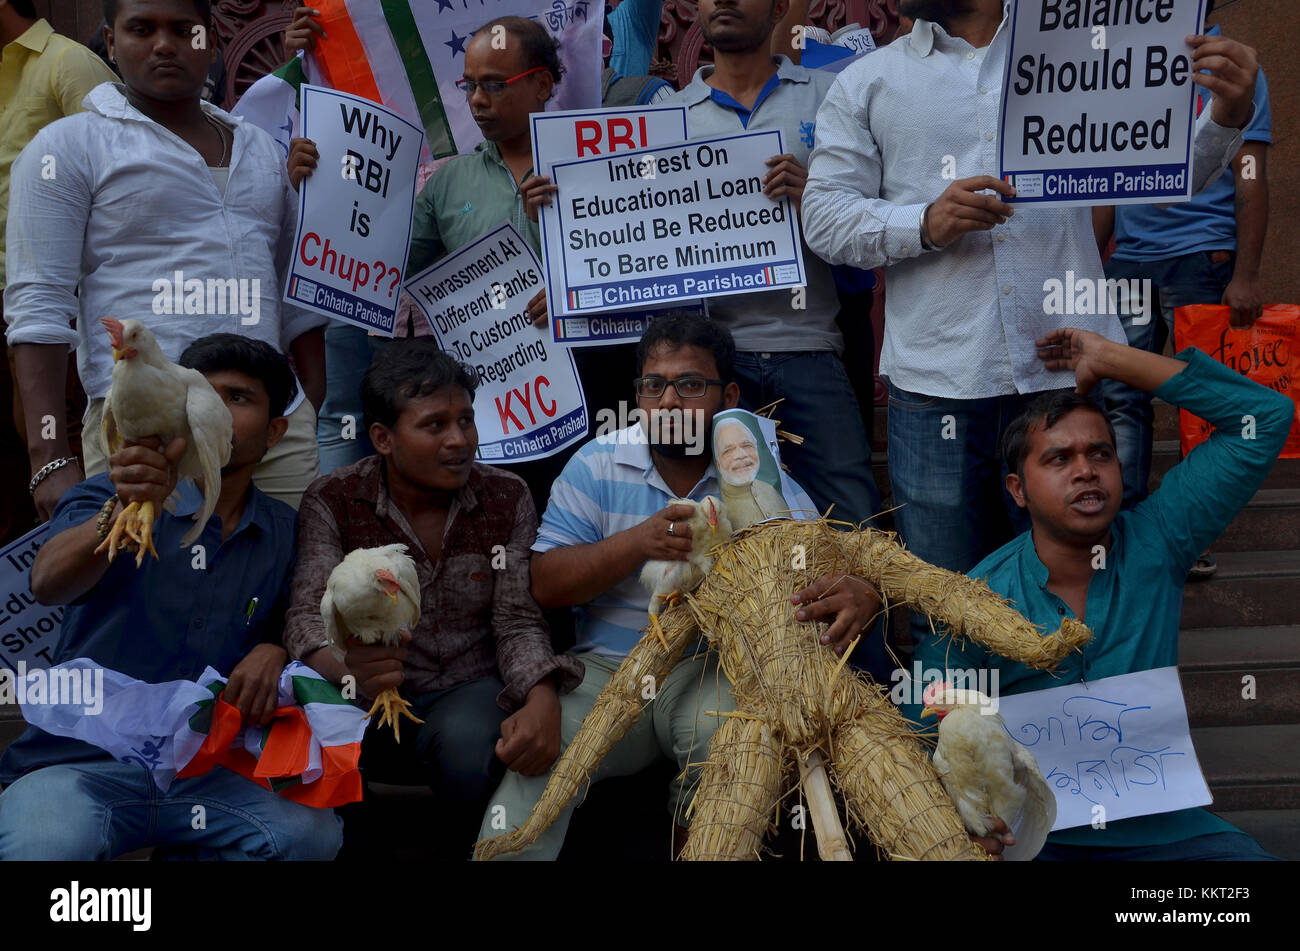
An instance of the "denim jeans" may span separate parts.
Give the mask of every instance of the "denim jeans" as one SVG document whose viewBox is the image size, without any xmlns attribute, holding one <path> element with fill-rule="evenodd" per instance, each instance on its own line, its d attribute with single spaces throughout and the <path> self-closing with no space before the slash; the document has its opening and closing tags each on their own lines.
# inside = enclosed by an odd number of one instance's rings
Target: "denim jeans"
<svg viewBox="0 0 1300 951">
<path fill-rule="evenodd" d="M 1127 261 L 1111 258 L 1105 269 L 1106 277 L 1113 280 L 1150 279 L 1153 300 L 1147 308 L 1131 306 L 1121 319 L 1130 346 L 1159 354 L 1174 333 L 1174 308 L 1192 304 L 1219 304 L 1232 275 L 1236 255 L 1229 252 L 1202 251 L 1162 261 Z M 1122 466 L 1125 508 L 1131 507 L 1147 497 L 1151 465 L 1154 414 L 1150 393 L 1108 380 L 1104 389 L 1107 412 L 1116 433 L 1117 451 Z M 1216 262 L 1211 257 L 1227 254 L 1226 259 Z"/>
<path fill-rule="evenodd" d="M 147 769 L 106 759 L 43 767 L 21 777 L 0 795 L 0 860 L 106 860 L 147 846 L 172 847 L 198 858 L 229 860 L 332 860 L 340 848 L 342 821 L 331 811 L 298 804 L 222 767 L 198 777 L 175 780 L 166 793 L 159 790 Z"/>
<path fill-rule="evenodd" d="M 1027 513 L 1017 506 L 1005 489 L 1006 469 L 999 454 L 1002 432 L 1040 393 L 1015 394 L 979 399 L 948 399 L 904 391 L 891 384 L 889 388 L 888 423 L 888 458 L 897 529 L 903 543 L 921 559 L 948 570 L 966 572 L 993 551 L 1030 527 Z M 913 611 L 910 622 L 914 643 L 918 646 L 930 635 L 930 623 L 925 616 Z"/>
<path fill-rule="evenodd" d="M 325 330 L 327 390 L 317 424 L 321 475 L 325 475 L 337 468 L 352 464 L 373 453 L 363 418 L 360 396 L 361 382 L 376 351 L 387 341 L 383 338 L 370 336 L 365 330 L 332 320 Z M 350 416 L 355 430 L 353 438 L 345 438 L 343 432 L 344 416 Z"/>
</svg>

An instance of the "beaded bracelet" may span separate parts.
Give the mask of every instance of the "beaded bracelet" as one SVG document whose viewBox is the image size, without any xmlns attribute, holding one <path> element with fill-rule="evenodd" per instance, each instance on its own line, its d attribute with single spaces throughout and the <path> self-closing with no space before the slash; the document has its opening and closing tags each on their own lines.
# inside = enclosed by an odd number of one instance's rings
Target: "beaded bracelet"
<svg viewBox="0 0 1300 951">
<path fill-rule="evenodd" d="M 96 533 L 98 542 L 103 542 L 109 533 L 110 528 L 109 523 L 113 512 L 119 501 L 119 497 L 115 494 L 108 499 L 101 508 L 96 521 Z"/>
</svg>

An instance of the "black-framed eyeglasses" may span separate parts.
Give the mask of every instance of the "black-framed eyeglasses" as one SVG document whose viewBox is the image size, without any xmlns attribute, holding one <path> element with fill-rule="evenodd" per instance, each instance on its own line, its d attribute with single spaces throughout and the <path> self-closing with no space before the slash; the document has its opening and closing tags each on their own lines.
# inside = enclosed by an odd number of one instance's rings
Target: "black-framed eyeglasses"
<svg viewBox="0 0 1300 951">
<path fill-rule="evenodd" d="M 496 80 L 478 81 L 462 78 L 456 81 L 456 86 L 464 92 L 467 98 L 473 96 L 477 89 L 481 88 L 490 96 L 500 95 L 511 84 L 535 72 L 548 69 L 546 66 L 538 66 L 504 80 Z"/>
<path fill-rule="evenodd" d="M 699 375 L 687 375 L 671 381 L 659 376 L 645 376 L 633 380 L 636 394 L 643 398 L 657 398 L 662 396 L 668 386 L 672 385 L 681 399 L 697 399 L 703 397 L 711 385 L 725 385 L 725 381 L 718 379 L 709 379 Z"/>
</svg>

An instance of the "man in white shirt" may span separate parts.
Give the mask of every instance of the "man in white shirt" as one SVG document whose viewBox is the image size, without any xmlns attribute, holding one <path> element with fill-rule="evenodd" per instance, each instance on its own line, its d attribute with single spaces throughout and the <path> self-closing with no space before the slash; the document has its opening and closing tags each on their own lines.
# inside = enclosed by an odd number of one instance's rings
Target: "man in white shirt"
<svg viewBox="0 0 1300 951">
<path fill-rule="evenodd" d="M 118 0 L 107 5 L 106 42 L 125 83 L 97 86 L 85 99 L 86 112 L 59 120 L 42 129 L 14 162 L 10 188 L 5 316 L 27 423 L 29 453 L 37 511 L 47 519 L 63 491 L 85 478 L 71 453 L 62 421 L 67 349 L 77 348 L 79 374 L 90 403 L 85 420 L 86 476 L 108 469 L 96 436 L 112 368 L 111 349 L 97 322 L 104 316 L 140 318 L 153 332 L 166 355 L 174 361 L 191 341 L 214 332 L 233 332 L 263 341 L 293 357 L 307 400 L 290 409 L 288 434 L 264 459 L 253 477 L 262 491 L 293 506 L 318 472 L 314 410 L 324 393 L 323 327 L 327 319 L 280 303 L 281 278 L 291 256 L 297 209 L 279 148 L 267 134 L 201 101 L 200 95 L 213 52 L 209 0 Z"/>
<path fill-rule="evenodd" d="M 998 178 L 997 133 L 1010 21 L 1004 0 L 901 0 L 899 13 L 917 19 L 910 34 L 846 68 L 817 115 L 818 135 L 803 199 L 803 223 L 807 245 L 829 262 L 887 269 L 885 337 L 879 371 L 889 380 L 889 463 L 897 526 L 908 547 L 924 560 L 964 572 L 1028 525 L 1005 493 L 998 446 L 1001 433 L 1037 392 L 1074 386 L 1070 373 L 1045 370 L 1034 344 L 1060 321 L 1043 310 L 1043 282 L 1072 270 L 1080 281 L 1103 278 L 1088 208 L 1016 208 L 1001 199 L 1015 192 Z M 1225 37 L 1190 37 L 1196 82 L 1214 92 L 1214 109 L 1199 119 L 1194 130 L 1192 184 L 1196 191 L 1217 178 L 1240 145 L 1242 129 L 1251 118 L 1256 62 L 1254 51 Z M 1126 340 L 1116 315 L 1074 318 L 1118 344 Z M 913 638 L 922 642 L 930 627 L 914 614 Z"/>
</svg>

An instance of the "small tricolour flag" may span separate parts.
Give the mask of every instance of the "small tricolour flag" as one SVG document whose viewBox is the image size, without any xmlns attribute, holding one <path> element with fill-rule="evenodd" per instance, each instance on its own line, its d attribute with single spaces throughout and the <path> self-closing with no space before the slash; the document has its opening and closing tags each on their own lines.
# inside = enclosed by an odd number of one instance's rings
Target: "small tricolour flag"
<svg viewBox="0 0 1300 951">
<path fill-rule="evenodd" d="M 424 129 L 429 153 L 434 158 L 472 151 L 483 138 L 462 92 L 454 85 L 463 75 L 465 48 L 475 30 L 501 15 L 521 15 L 539 23 L 560 40 L 560 58 L 567 71 L 547 107 L 554 109 L 599 108 L 601 83 L 600 49 L 605 0 L 478 0 L 474 3 L 427 0 L 313 0 L 325 37 L 317 37 L 314 49 L 303 58 L 301 67 L 308 82 L 360 96 L 386 106 Z M 283 125 L 284 93 L 268 75 L 250 88 L 234 111 L 279 138 L 275 130 Z M 302 83 L 276 70 L 280 87 Z M 257 103 L 270 96 L 275 108 L 266 109 Z M 243 100 L 256 94 L 254 103 L 245 109 Z"/>
<path fill-rule="evenodd" d="M 227 680 L 209 666 L 197 681 L 172 681 L 153 685 L 100 666 L 88 658 L 76 658 L 41 674 L 95 686 L 93 699 L 84 688 L 74 698 L 22 704 L 24 720 L 52 734 L 75 738 L 99 747 L 119 761 L 147 768 L 159 788 L 166 791 L 175 779 L 201 775 L 221 765 L 285 797 L 310 806 L 327 808 L 362 800 L 359 759 L 368 717 L 314 670 L 296 661 L 283 668 L 277 686 L 277 706 L 268 725 L 245 725 L 237 708 L 222 699 Z"/>
</svg>

